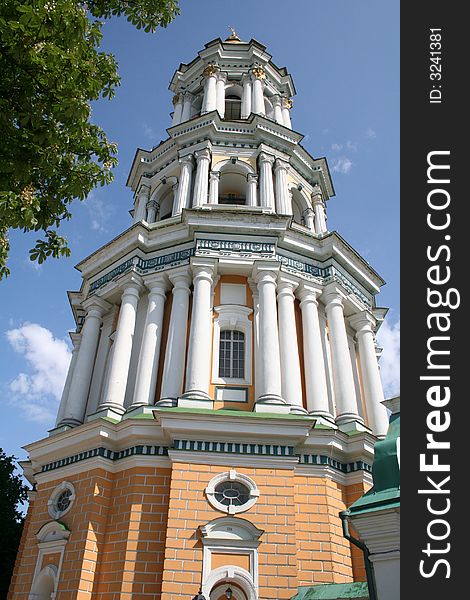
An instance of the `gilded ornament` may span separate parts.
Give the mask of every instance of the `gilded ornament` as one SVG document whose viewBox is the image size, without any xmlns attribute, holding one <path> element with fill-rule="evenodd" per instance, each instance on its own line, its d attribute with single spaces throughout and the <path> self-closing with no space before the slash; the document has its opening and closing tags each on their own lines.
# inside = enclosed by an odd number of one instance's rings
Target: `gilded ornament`
<svg viewBox="0 0 470 600">
<path fill-rule="evenodd" d="M 179 94 L 175 94 L 173 98 L 172 102 L 174 106 L 180 101 L 181 97 L 181 95 Z"/>
<path fill-rule="evenodd" d="M 205 77 L 209 77 L 217 73 L 219 69 L 218 68 L 217 66 L 213 64 L 208 64 L 210 65 L 207 65 L 203 72 L 203 74 Z"/>
<path fill-rule="evenodd" d="M 288 108 L 286 109 L 291 109 L 293 105 L 293 101 L 290 99 L 285 97 L 283 98 L 282 99 L 283 107 Z"/>
<path fill-rule="evenodd" d="M 252 69 L 252 72 L 255 77 L 259 79 L 264 79 L 266 78 L 266 74 L 264 68 L 260 66 L 259 66 Z"/>
</svg>

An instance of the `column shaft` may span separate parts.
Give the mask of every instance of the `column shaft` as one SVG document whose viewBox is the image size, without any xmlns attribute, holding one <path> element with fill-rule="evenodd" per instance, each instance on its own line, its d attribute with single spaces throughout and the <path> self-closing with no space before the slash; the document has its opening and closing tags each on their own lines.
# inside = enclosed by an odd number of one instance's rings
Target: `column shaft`
<svg viewBox="0 0 470 600">
<path fill-rule="evenodd" d="M 292 215 L 292 203 L 288 189 L 287 176 L 288 164 L 281 160 L 277 159 L 275 165 L 276 200 L 276 209 L 277 214 L 286 215 Z"/>
<path fill-rule="evenodd" d="M 324 202 L 322 198 L 322 194 L 321 190 L 319 186 L 315 186 L 311 196 L 313 208 L 315 216 L 315 233 L 320 234 L 327 232 L 326 217 Z"/>
<path fill-rule="evenodd" d="M 382 437 L 386 435 L 388 428 L 388 418 L 386 410 L 383 404 L 384 398 L 383 389 L 375 349 L 374 336 L 372 326 L 373 322 L 371 317 L 366 313 L 360 313 L 350 318 L 350 323 L 357 330 L 356 337 L 358 342 L 359 358 L 361 370 L 362 387 L 366 409 L 368 425 L 377 436 Z"/>
<path fill-rule="evenodd" d="M 273 179 L 272 166 L 274 161 L 273 157 L 263 152 L 259 155 L 260 173 L 260 205 L 272 209 L 274 212 L 274 194 Z"/>
<path fill-rule="evenodd" d="M 72 353 L 72 355 L 68 370 L 66 379 L 60 402 L 59 408 L 56 419 L 56 426 L 58 426 L 61 422 L 64 416 L 69 395 L 69 393 L 73 377 L 75 366 L 77 361 L 78 353 L 80 345 L 79 339 L 75 344 Z"/>
<path fill-rule="evenodd" d="M 241 112 L 241 118 L 248 118 L 252 111 L 252 83 L 249 75 L 244 75 L 242 80 L 243 86 L 243 90 Z"/>
<path fill-rule="evenodd" d="M 216 88 L 216 107 L 219 114 L 222 119 L 224 117 L 225 109 L 225 88 L 226 74 L 219 74 L 217 79 Z"/>
<path fill-rule="evenodd" d="M 174 286 L 172 292 L 173 298 L 165 356 L 161 392 L 161 401 L 157 404 L 172 405 L 182 393 L 186 352 L 186 347 L 190 286 L 191 281 L 186 266 L 169 273 L 169 277 Z"/>
<path fill-rule="evenodd" d="M 257 401 L 271 403 L 282 403 L 282 391 L 280 361 L 279 336 L 278 328 L 276 294 L 276 273 L 266 270 L 260 270 L 256 276 L 259 296 L 259 341 L 260 377 Z"/>
<path fill-rule="evenodd" d="M 277 95 L 273 97 L 274 116 L 276 122 L 282 125 L 284 125 L 284 119 L 282 111 L 281 102 L 281 98 Z"/>
<path fill-rule="evenodd" d="M 176 126 L 177 125 L 182 121 L 183 103 L 183 99 L 181 94 L 176 94 L 173 99 L 174 109 L 173 117 L 172 122 L 172 126 Z"/>
<path fill-rule="evenodd" d="M 124 413 L 124 402 L 129 370 L 136 319 L 136 314 L 141 284 L 139 279 L 132 277 L 126 286 L 122 295 L 122 299 L 114 342 L 114 349 L 108 377 L 107 388 L 103 396 L 103 400 L 98 409 L 109 408 L 120 413 Z"/>
<path fill-rule="evenodd" d="M 82 423 L 84 419 L 88 395 L 91 381 L 98 343 L 102 318 L 105 308 L 105 303 L 101 299 L 92 299 L 87 307 L 87 311 L 81 334 L 81 341 L 68 396 L 68 399 L 59 425 L 67 424 L 72 425 L 76 425 Z"/>
<path fill-rule="evenodd" d="M 201 114 L 207 113 L 217 109 L 217 78 L 218 68 L 213 65 L 209 65 L 204 69 L 203 76 L 205 77 L 204 90 L 204 94 L 202 106 Z"/>
<path fill-rule="evenodd" d="M 147 203 L 149 199 L 150 192 L 150 188 L 144 184 L 140 188 L 136 199 L 133 218 L 134 223 L 138 222 L 142 220 L 146 220 L 147 210 Z"/>
<path fill-rule="evenodd" d="M 252 111 L 256 114 L 265 115 L 265 110 L 263 90 L 263 83 L 261 75 L 253 75 L 253 88 Z"/>
<path fill-rule="evenodd" d="M 292 107 L 292 102 L 293 101 L 288 98 L 282 98 L 282 112 L 283 122 L 284 126 L 289 128 L 292 129 L 291 119 L 290 116 L 290 110 Z"/>
<path fill-rule="evenodd" d="M 216 171 L 211 171 L 209 177 L 209 204 L 218 204 L 218 191 L 220 176 L 220 172 Z"/>
<path fill-rule="evenodd" d="M 181 172 L 177 191 L 177 195 L 174 203 L 172 216 L 180 214 L 184 208 L 189 208 L 190 204 L 190 199 L 191 183 L 194 161 L 194 160 L 191 154 L 180 159 L 181 167 Z"/>
<path fill-rule="evenodd" d="M 211 157 L 208 149 L 205 149 L 195 154 L 197 161 L 197 168 L 194 189 L 192 207 L 198 207 L 208 203 L 208 184 L 209 168 Z"/>
<path fill-rule="evenodd" d="M 304 355 L 305 380 L 308 411 L 315 414 L 332 417 L 329 406 L 326 376 L 326 371 L 318 312 L 317 290 L 304 284 L 299 292 L 300 304 L 302 315 L 303 343 Z"/>
<path fill-rule="evenodd" d="M 136 377 L 136 381 L 132 406 L 150 405 L 154 404 L 162 334 L 163 317 L 166 298 L 166 290 L 167 286 L 165 276 L 161 275 L 155 277 L 145 282 L 149 290 L 148 301 L 148 305 L 145 324 L 139 358 Z"/>
<path fill-rule="evenodd" d="M 183 106 L 182 110 L 181 121 L 179 122 L 184 122 L 189 120 L 191 117 L 191 112 L 193 97 L 189 92 L 185 92 L 183 96 Z"/>
<path fill-rule="evenodd" d="M 247 206 L 257 206 L 257 191 L 258 175 L 251 173 L 247 173 L 247 184 L 248 188 L 247 199 Z"/>
<path fill-rule="evenodd" d="M 185 396 L 193 398 L 209 399 L 210 367 L 212 328 L 211 296 L 213 279 L 214 266 L 210 264 L 197 264 L 192 266 L 194 275 L 193 280 L 194 286 L 190 336 L 189 341 L 185 392 Z"/>
<path fill-rule="evenodd" d="M 341 296 L 335 292 L 326 292 L 324 299 L 326 306 L 331 353 L 336 405 L 336 419 L 339 423 L 354 420 L 361 420 L 358 414 L 357 403 L 354 380 L 346 330 Z"/>
<path fill-rule="evenodd" d="M 294 298 L 293 290 L 297 287 L 297 283 L 284 276 L 281 276 L 278 283 L 277 293 L 279 318 L 279 339 L 281 372 L 282 392 L 282 396 L 288 404 L 295 408 L 293 412 L 306 412 L 303 408 L 301 376 L 296 324 Z"/>
</svg>

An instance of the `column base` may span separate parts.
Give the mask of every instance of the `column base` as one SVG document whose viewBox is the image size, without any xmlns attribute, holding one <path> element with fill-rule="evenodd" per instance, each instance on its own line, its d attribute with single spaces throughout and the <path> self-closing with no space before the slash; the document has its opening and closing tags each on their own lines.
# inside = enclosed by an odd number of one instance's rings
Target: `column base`
<svg viewBox="0 0 470 600">
<path fill-rule="evenodd" d="M 192 408 L 213 409 L 214 402 L 209 396 L 205 397 L 194 395 L 190 392 L 189 392 L 178 398 L 177 403 L 177 407 L 188 408 Z"/>
<path fill-rule="evenodd" d="M 76 423 L 78 424 L 74 425 L 67 423 L 62 423 L 48 431 L 49 437 L 53 436 L 60 433 L 67 431 L 73 428 L 79 424 L 82 424 L 80 423 Z"/>
<path fill-rule="evenodd" d="M 102 418 L 117 422 L 121 421 L 126 410 L 122 407 L 118 407 L 102 406 L 96 412 L 89 415 L 87 419 L 87 422 Z"/>
<path fill-rule="evenodd" d="M 157 407 L 162 407 L 167 408 L 176 407 L 178 399 L 176 398 L 163 398 L 161 399 L 155 403 L 154 408 Z"/>
<path fill-rule="evenodd" d="M 289 408 L 290 415 L 291 414 L 308 415 L 308 411 L 301 406 L 295 405 L 290 405 Z"/>
<path fill-rule="evenodd" d="M 339 429 L 335 422 L 334 418 L 330 414 L 322 412 L 317 412 L 313 411 L 308 414 L 316 419 L 315 428 L 322 429 Z"/>
<path fill-rule="evenodd" d="M 260 396 L 256 402 L 252 412 L 269 413 L 289 414 L 293 407 L 287 404 L 282 397 L 274 394 L 265 394 L 267 395 Z"/>
<path fill-rule="evenodd" d="M 122 418 L 124 419 L 137 418 L 142 418 L 144 417 L 153 418 L 153 411 L 156 405 L 137 405 L 135 406 L 130 406 L 125 413 Z"/>
<path fill-rule="evenodd" d="M 336 421 L 339 430 L 348 435 L 354 435 L 359 433 L 363 433 L 367 432 L 372 434 L 372 431 L 367 427 L 363 424 L 362 420 L 355 419 L 357 420 L 352 420 L 344 422 L 340 422 Z"/>
</svg>

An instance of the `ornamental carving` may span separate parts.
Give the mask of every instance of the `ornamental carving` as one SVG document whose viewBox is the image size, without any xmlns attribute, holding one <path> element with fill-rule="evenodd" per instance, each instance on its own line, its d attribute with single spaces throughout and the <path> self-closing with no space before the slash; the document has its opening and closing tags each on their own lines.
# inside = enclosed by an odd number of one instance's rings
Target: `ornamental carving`
<svg viewBox="0 0 470 600">
<path fill-rule="evenodd" d="M 293 101 L 289 98 L 283 97 L 282 100 L 282 104 L 284 108 L 291 109 L 293 105 Z"/>
<path fill-rule="evenodd" d="M 252 69 L 252 73 L 256 78 L 260 79 L 264 79 L 266 78 L 266 74 L 264 68 L 260 66 L 258 66 Z"/>
<path fill-rule="evenodd" d="M 203 72 L 203 76 L 205 77 L 209 77 L 215 75 L 218 71 L 219 70 L 217 66 L 213 64 L 208 64 L 210 65 L 207 65 Z"/>
<path fill-rule="evenodd" d="M 176 106 L 177 103 L 182 99 L 180 94 L 175 94 L 172 100 L 173 105 Z"/>
</svg>

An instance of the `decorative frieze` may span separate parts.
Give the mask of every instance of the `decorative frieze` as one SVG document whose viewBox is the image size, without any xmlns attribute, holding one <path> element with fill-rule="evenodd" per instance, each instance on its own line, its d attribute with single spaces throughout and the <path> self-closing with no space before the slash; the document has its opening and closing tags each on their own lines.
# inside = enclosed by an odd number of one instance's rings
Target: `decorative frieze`
<svg viewBox="0 0 470 600">
<path fill-rule="evenodd" d="M 177 450 L 221 453 L 259 455 L 266 456 L 278 456 L 282 457 L 289 456 L 294 456 L 294 446 L 289 446 L 266 444 L 255 444 L 231 442 L 206 441 L 184 440 L 174 440 L 173 449 Z"/>
<path fill-rule="evenodd" d="M 329 466 L 343 473 L 349 473 L 363 470 L 370 473 L 372 472 L 372 466 L 362 461 L 356 461 L 349 463 L 343 463 L 334 459 L 329 456 L 323 455 L 307 454 L 299 455 L 299 465 L 310 465 Z"/>
<path fill-rule="evenodd" d="M 223 256 L 231 255 L 256 256 L 256 258 L 275 258 L 275 243 L 239 241 L 229 240 L 220 240 L 198 239 L 196 242 L 196 254 L 206 254 L 225 255 Z"/>
</svg>

